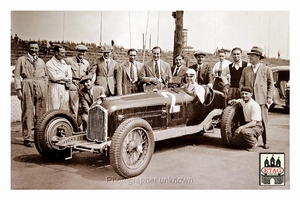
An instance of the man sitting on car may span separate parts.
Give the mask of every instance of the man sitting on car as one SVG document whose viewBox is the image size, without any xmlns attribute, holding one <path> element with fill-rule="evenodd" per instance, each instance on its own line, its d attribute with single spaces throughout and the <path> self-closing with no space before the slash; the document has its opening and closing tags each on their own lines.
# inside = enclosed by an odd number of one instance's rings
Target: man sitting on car
<svg viewBox="0 0 300 200">
<path fill-rule="evenodd" d="M 252 98 L 253 92 L 251 88 L 246 86 L 241 88 L 241 99 L 234 99 L 229 101 L 230 106 L 231 105 L 235 103 L 239 103 L 242 105 L 245 122 L 242 126 L 238 127 L 233 134 L 233 136 L 231 142 L 233 146 L 241 147 L 247 149 L 247 151 L 252 151 L 257 147 L 258 143 L 258 137 L 262 134 L 263 130 L 261 113 L 261 109 L 258 103 L 253 99 Z"/>
<path fill-rule="evenodd" d="M 78 125 L 82 125 L 84 131 L 86 130 L 88 121 L 88 117 L 89 109 L 92 104 L 97 101 L 104 101 L 106 97 L 105 92 L 103 87 L 99 85 L 94 85 L 94 83 L 92 80 L 93 77 L 89 75 L 85 75 L 87 76 L 82 77 L 79 84 L 83 84 L 84 87 L 79 91 L 79 109 L 78 120 Z"/>
<path fill-rule="evenodd" d="M 205 91 L 204 87 L 195 82 L 196 78 L 196 71 L 193 69 L 189 68 L 186 72 L 185 74 L 186 78 L 186 83 L 183 87 L 185 90 L 185 92 L 193 96 L 198 96 L 199 99 L 201 103 L 203 103 L 205 98 Z"/>
</svg>

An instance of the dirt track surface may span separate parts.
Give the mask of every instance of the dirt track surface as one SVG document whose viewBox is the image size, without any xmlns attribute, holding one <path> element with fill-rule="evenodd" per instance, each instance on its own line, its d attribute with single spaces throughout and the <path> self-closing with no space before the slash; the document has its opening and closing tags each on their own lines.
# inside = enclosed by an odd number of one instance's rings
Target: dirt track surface
<svg viewBox="0 0 300 200">
<path fill-rule="evenodd" d="M 290 189 L 290 128 L 289 123 L 291 115 L 278 111 L 269 113 L 270 123 L 269 122 L 270 132 L 269 137 L 270 149 L 264 149 L 260 146 L 253 152 L 249 152 L 245 150 L 228 148 L 223 143 L 218 128 L 213 132 L 204 134 L 204 136 L 194 135 L 171 139 L 155 143 L 155 150 L 150 163 L 146 170 L 140 176 L 129 179 L 123 179 L 117 175 L 109 164 L 109 159 L 103 156 L 86 152 L 84 153 L 74 153 L 72 160 L 54 161 L 50 162 L 40 156 L 35 148 L 27 148 L 22 145 L 21 128 L 20 123 L 11 123 L 11 189 L 82 189 L 255 189 L 264 190 L 268 189 L 281 190 L 285 190 Z M 285 153 L 285 186 L 259 186 L 259 153 L 273 153 Z M 260 136 L 258 144 L 262 144 Z"/>
</svg>

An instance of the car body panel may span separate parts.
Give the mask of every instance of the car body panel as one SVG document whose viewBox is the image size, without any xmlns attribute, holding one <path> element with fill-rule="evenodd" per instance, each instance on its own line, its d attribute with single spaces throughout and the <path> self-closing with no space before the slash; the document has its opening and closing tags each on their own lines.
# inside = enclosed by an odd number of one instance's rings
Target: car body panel
<svg viewBox="0 0 300 200">
<path fill-rule="evenodd" d="M 290 66 L 278 66 L 274 67 L 271 67 L 272 72 L 273 74 L 274 86 L 274 90 L 273 97 L 274 105 L 278 105 L 285 108 L 290 106 L 290 98 L 289 93 L 290 95 L 290 89 L 289 85 L 290 81 Z M 282 81 L 286 81 L 281 84 L 286 85 L 281 88 L 280 87 L 280 82 Z"/>
</svg>

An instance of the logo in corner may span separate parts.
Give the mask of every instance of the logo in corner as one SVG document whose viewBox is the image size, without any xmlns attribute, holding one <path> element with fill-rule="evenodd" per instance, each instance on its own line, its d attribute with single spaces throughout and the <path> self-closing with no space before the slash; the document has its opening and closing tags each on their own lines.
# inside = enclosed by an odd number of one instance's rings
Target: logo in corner
<svg viewBox="0 0 300 200">
<path fill-rule="evenodd" d="M 281 186 L 285 185 L 285 169 L 284 171 L 285 162 L 284 164 L 285 158 L 285 154 L 283 153 L 260 153 L 260 185 L 264 186 L 268 186 L 272 185 L 273 186 L 277 186 L 275 185 Z"/>
</svg>

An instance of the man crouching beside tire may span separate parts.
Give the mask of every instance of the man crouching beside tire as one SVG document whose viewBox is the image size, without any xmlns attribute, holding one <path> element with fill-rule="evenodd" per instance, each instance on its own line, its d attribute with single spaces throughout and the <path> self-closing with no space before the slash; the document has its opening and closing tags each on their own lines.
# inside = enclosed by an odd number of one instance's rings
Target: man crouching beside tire
<svg viewBox="0 0 300 200">
<path fill-rule="evenodd" d="M 234 99 L 228 102 L 231 106 L 232 105 L 236 103 L 240 103 L 242 106 L 244 116 L 245 120 L 245 124 L 242 125 L 237 128 L 233 134 L 233 136 L 231 142 L 232 145 L 241 148 L 246 148 L 247 151 L 253 151 L 258 145 L 258 137 L 262 134 L 263 130 L 261 113 L 261 109 L 258 103 L 253 99 L 252 98 L 253 92 L 251 88 L 249 87 L 242 87 L 241 90 L 241 99 Z"/>
</svg>

